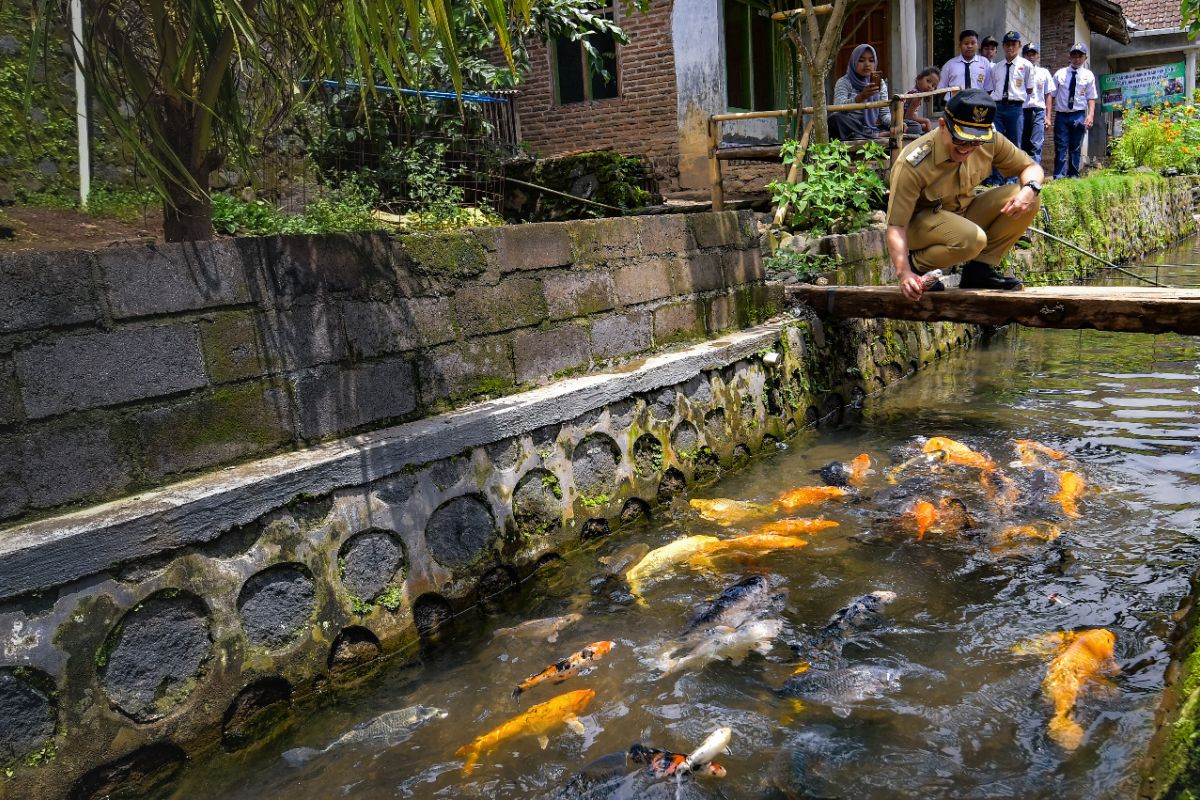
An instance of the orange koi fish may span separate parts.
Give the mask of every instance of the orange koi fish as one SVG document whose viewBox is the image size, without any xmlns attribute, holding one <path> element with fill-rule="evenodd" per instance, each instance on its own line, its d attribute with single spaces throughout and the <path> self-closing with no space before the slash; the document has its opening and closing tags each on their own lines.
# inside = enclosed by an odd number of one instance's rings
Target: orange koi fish
<svg viewBox="0 0 1200 800">
<path fill-rule="evenodd" d="M 628 752 L 627 757 L 629 762 L 647 765 L 647 771 L 657 778 L 674 776 L 679 768 L 687 759 L 688 755 L 643 746 L 639 743 L 632 746 Z M 715 763 L 710 762 L 696 768 L 695 774 L 723 779 L 727 773 L 725 768 Z"/>
<path fill-rule="evenodd" d="M 791 536 L 783 536 L 767 534 L 750 534 L 720 541 L 709 546 L 706 552 L 715 552 L 727 550 L 758 551 L 770 551 L 782 549 L 798 549 L 807 546 L 807 541 Z"/>
<path fill-rule="evenodd" d="M 1090 683 L 1104 684 L 1103 677 L 1117 674 L 1120 670 L 1114 659 L 1115 634 L 1105 629 L 1091 629 L 1076 633 L 1068 632 L 1061 634 L 1062 649 L 1051 663 L 1041 686 L 1046 699 L 1054 705 L 1055 712 L 1048 725 L 1048 736 L 1065 749 L 1075 750 L 1083 740 L 1083 729 L 1073 718 L 1074 707 L 1083 689 Z"/>
<path fill-rule="evenodd" d="M 597 661 L 611 650 L 614 645 L 614 641 L 598 641 L 590 644 L 581 650 L 547 667 L 541 671 L 528 677 L 515 688 L 512 694 L 513 699 L 518 699 L 522 692 L 526 691 L 545 681 L 557 684 L 565 681 L 580 674 L 581 669 L 591 662 Z"/>
<path fill-rule="evenodd" d="M 984 489 L 991 500 L 1006 509 L 1011 509 L 1019 503 L 1021 497 L 1019 488 L 1013 480 L 999 471 L 980 471 L 980 484 Z"/>
<path fill-rule="evenodd" d="M 1031 525 L 1013 526 L 1006 528 L 995 535 L 994 539 L 996 543 L 990 548 L 993 553 L 1004 553 L 1020 547 L 1025 541 L 1052 542 L 1061 535 L 1061 528 L 1051 524 L 1042 522 Z"/>
<path fill-rule="evenodd" d="M 1069 471 L 1064 471 L 1059 474 L 1059 491 L 1048 499 L 1058 503 L 1066 515 L 1072 517 L 1078 517 L 1077 502 L 1086 489 L 1086 484 L 1082 476 L 1077 473 Z"/>
<path fill-rule="evenodd" d="M 849 480 L 850 484 L 854 486 L 862 486 L 871 470 L 872 465 L 872 461 L 870 457 L 867 453 L 862 453 L 849 462 L 850 471 Z"/>
<path fill-rule="evenodd" d="M 862 486 L 865 482 L 866 478 L 871 472 L 872 461 L 868 453 L 863 453 L 848 462 L 833 461 L 814 471 L 822 477 L 822 479 L 827 486 Z"/>
<path fill-rule="evenodd" d="M 463 775 L 471 775 L 481 755 L 492 751 L 508 740 L 523 736 L 537 736 L 540 746 L 544 749 L 548 744 L 547 732 L 564 723 L 580 734 L 584 728 L 577 718 L 597 694 L 594 690 L 584 689 L 566 693 L 532 707 L 527 711 L 511 719 L 489 732 L 475 739 L 472 743 L 462 746 L 455 752 L 455 756 L 465 758 Z"/>
<path fill-rule="evenodd" d="M 750 535 L 768 535 L 791 536 L 813 533 L 826 529 L 839 526 L 837 522 L 821 518 L 812 519 L 796 518 L 787 518 L 764 524 L 759 526 L 752 531 Z"/>
<path fill-rule="evenodd" d="M 995 469 L 995 463 L 988 457 L 955 440 L 944 437 L 932 437 L 924 445 L 922 449 L 924 453 L 931 455 L 936 454 L 942 454 L 946 462 L 963 466 L 971 467 L 989 471 Z"/>
<path fill-rule="evenodd" d="M 1022 439 L 1014 439 L 1015 450 L 1022 464 L 1029 467 L 1041 466 L 1040 462 L 1036 455 L 1038 453 L 1045 455 L 1054 460 L 1062 460 L 1067 458 L 1067 454 L 1032 440 Z"/>
<path fill-rule="evenodd" d="M 774 504 L 764 504 L 720 498 L 714 499 L 690 499 L 689 504 L 699 512 L 702 518 L 723 526 L 728 526 L 738 522 L 770 516 L 778 511 L 778 507 Z"/>
<path fill-rule="evenodd" d="M 802 506 L 819 504 L 828 500 L 843 497 L 851 493 L 846 488 L 833 486 L 822 486 L 818 487 L 802 487 L 785 492 L 775 501 L 786 510 L 790 512 Z"/>
<path fill-rule="evenodd" d="M 919 540 L 923 539 L 925 533 L 936 525 L 938 530 L 943 533 L 957 533 L 970 527 L 974 524 L 961 500 L 954 497 L 941 497 L 936 506 L 927 500 L 917 500 L 908 514 L 915 522 Z"/>
<path fill-rule="evenodd" d="M 937 519 L 937 510 L 933 503 L 926 500 L 917 500 L 910 512 L 916 523 L 918 541 L 923 539 L 924 535 Z"/>
</svg>

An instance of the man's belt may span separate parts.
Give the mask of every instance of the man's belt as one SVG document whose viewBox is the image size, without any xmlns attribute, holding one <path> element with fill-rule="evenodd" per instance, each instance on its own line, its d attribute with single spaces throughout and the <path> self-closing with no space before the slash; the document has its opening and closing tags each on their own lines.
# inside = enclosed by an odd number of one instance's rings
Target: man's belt
<svg viewBox="0 0 1200 800">
<path fill-rule="evenodd" d="M 1025 101 L 1021 100 L 1002 100 L 995 101 L 999 104 L 1006 105 L 1011 105 L 1015 104 L 1024 105 Z"/>
</svg>

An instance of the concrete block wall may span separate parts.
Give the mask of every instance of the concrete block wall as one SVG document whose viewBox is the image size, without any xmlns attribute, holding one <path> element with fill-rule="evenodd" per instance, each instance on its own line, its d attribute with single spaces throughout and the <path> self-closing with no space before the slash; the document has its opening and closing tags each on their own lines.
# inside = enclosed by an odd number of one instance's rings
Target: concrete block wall
<svg viewBox="0 0 1200 800">
<path fill-rule="evenodd" d="M 752 220 L 731 212 L 541 224 L 443 234 L 294 236 L 121 248 L 92 253 L 17 254 L 0 258 L 0 527 L 71 504 L 101 501 L 175 480 L 182 476 L 334 437 L 418 418 L 479 397 L 510 393 L 559 375 L 670 343 L 694 340 L 758 321 L 776 312 L 781 297 L 765 289 Z"/>
</svg>

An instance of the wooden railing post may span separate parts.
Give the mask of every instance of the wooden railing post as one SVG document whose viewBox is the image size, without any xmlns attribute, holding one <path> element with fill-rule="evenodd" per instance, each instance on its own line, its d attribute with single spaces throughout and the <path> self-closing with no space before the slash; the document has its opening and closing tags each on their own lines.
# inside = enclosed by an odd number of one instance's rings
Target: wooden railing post
<svg viewBox="0 0 1200 800">
<path fill-rule="evenodd" d="M 712 211 L 724 211 L 724 197 L 721 161 L 717 158 L 717 151 L 720 141 L 720 123 L 717 119 L 709 118 L 707 135 L 708 141 L 709 176 L 711 184 L 711 193 Z"/>
<path fill-rule="evenodd" d="M 904 106 L 906 101 L 901 94 L 892 99 L 891 114 L 892 118 L 889 168 L 894 167 L 896 161 L 904 147 L 904 135 L 906 128 L 904 117 Z"/>
</svg>

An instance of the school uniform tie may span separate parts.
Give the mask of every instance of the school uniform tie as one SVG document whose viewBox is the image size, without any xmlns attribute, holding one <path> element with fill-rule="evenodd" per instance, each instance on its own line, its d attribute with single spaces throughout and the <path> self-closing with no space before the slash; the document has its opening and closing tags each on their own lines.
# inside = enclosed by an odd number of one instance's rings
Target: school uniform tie
<svg viewBox="0 0 1200 800">
<path fill-rule="evenodd" d="M 972 86 L 971 67 L 973 64 L 973 60 L 968 62 L 964 61 L 965 83 L 965 89 L 973 88 Z"/>
<path fill-rule="evenodd" d="M 1006 63 L 1005 83 L 1002 98 L 1004 100 L 1009 100 L 1009 90 L 1012 62 Z"/>
<path fill-rule="evenodd" d="M 1073 108 L 1076 89 L 1076 71 L 1072 69 L 1068 90 L 1068 97 L 1067 110 L 1070 111 L 1074 110 Z"/>
</svg>

